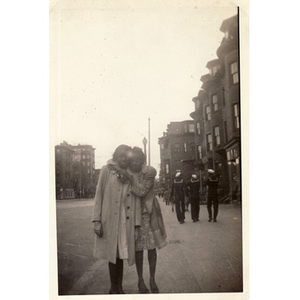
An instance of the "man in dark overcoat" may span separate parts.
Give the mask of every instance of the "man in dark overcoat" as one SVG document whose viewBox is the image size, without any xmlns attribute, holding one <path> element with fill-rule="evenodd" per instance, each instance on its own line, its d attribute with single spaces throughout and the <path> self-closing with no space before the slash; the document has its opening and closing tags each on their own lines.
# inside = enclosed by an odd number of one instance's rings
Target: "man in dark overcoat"
<svg viewBox="0 0 300 300">
<path fill-rule="evenodd" d="M 213 207 L 213 222 L 217 222 L 218 208 L 219 205 L 218 200 L 218 195 L 217 191 L 218 187 L 218 179 L 215 174 L 215 171 L 211 169 L 208 169 L 208 177 L 206 181 L 206 185 L 208 189 L 207 198 L 207 207 L 209 218 L 208 222 L 212 222 L 212 205 Z"/>
<path fill-rule="evenodd" d="M 170 200 L 174 197 L 175 207 L 177 218 L 179 223 L 182 224 L 185 222 L 185 190 L 186 188 L 181 172 L 177 172 L 174 180 L 171 187 Z"/>
<path fill-rule="evenodd" d="M 187 192 L 189 199 L 190 197 L 191 209 L 191 217 L 194 223 L 199 221 L 200 205 L 200 182 L 196 174 L 192 174 L 190 179 L 188 183 L 187 184 Z"/>
</svg>

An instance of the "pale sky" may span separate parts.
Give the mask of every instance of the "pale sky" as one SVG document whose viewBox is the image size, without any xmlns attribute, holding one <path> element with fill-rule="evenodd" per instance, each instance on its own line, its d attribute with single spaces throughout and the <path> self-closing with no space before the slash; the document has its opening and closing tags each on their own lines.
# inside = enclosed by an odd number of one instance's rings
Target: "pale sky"
<svg viewBox="0 0 300 300">
<path fill-rule="evenodd" d="M 148 118 L 151 118 L 151 165 L 158 170 L 160 162 L 158 141 L 170 122 L 187 120 L 191 119 L 189 115 L 194 109 L 193 97 L 197 96 L 202 84 L 200 80 L 201 76 L 208 73 L 207 62 L 217 58 L 216 51 L 223 37 L 223 33 L 219 30 L 223 20 L 237 14 L 237 9 L 234 3 L 225 7 L 216 4 L 220 1 L 185 1 L 181 3 L 173 1 L 110 1 L 54 1 L 50 3 L 50 94 L 52 142 L 56 145 L 64 141 L 73 144 L 91 144 L 95 149 L 95 167 L 100 168 L 110 159 L 116 147 L 121 144 L 143 147 L 142 140 L 144 136 L 148 139 Z M 203 5 L 210 2 L 210 6 Z"/>
</svg>

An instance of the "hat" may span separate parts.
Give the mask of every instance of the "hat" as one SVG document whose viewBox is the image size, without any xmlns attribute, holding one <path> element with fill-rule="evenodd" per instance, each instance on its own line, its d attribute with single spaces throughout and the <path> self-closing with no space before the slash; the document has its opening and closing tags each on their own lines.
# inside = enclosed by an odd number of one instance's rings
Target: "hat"
<svg viewBox="0 0 300 300">
<path fill-rule="evenodd" d="M 177 172 L 175 175 L 175 177 L 179 177 L 181 174 L 181 172 Z"/>
<path fill-rule="evenodd" d="M 208 173 L 214 174 L 216 172 L 212 169 L 208 169 Z"/>
<path fill-rule="evenodd" d="M 192 178 L 197 179 L 197 175 L 196 174 L 192 174 Z"/>
</svg>

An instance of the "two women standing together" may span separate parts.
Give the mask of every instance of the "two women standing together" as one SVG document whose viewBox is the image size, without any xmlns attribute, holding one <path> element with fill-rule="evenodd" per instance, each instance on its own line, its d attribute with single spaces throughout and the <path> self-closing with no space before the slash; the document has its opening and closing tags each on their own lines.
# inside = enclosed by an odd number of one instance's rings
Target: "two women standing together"
<svg viewBox="0 0 300 300">
<path fill-rule="evenodd" d="M 136 264 L 138 279 L 138 288 L 140 293 L 149 293 L 143 278 L 143 250 L 148 250 L 148 256 L 150 275 L 150 288 L 152 293 L 158 293 L 159 291 L 155 281 L 155 276 L 157 256 L 156 248 L 161 248 L 166 245 L 166 234 L 160 209 L 159 204 L 153 192 L 154 182 L 156 174 L 156 170 L 152 167 L 146 165 L 146 158 L 142 150 L 136 147 L 133 149 L 126 145 L 120 145 L 115 151 L 112 158 L 101 170 L 96 191 L 93 214 L 94 231 L 96 234 L 94 252 L 95 257 L 104 259 L 108 261 L 110 279 L 111 283 L 110 294 L 123 294 L 122 284 L 123 276 L 123 260 L 127 260 L 129 265 Z"/>
</svg>

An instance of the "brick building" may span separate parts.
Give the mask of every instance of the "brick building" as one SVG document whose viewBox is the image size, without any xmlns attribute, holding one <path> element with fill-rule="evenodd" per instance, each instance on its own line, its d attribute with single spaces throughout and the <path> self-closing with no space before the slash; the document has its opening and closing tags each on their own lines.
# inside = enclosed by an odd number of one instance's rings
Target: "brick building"
<svg viewBox="0 0 300 300">
<path fill-rule="evenodd" d="M 93 183 L 94 181 L 93 179 L 95 175 L 95 156 L 94 152 L 95 148 L 90 145 L 83 145 L 79 144 L 73 147 L 74 153 L 74 188 L 76 197 L 91 197 L 94 191 Z"/>
<path fill-rule="evenodd" d="M 160 146 L 161 170 L 159 176 L 160 183 L 167 188 L 170 186 L 170 182 L 178 169 L 183 173 L 184 180 L 188 180 L 189 177 L 194 170 L 195 166 L 194 164 L 196 155 L 195 148 L 195 141 L 194 136 L 195 128 L 193 120 L 188 120 L 180 122 L 172 122 L 167 126 L 167 130 L 158 142 Z"/>
<path fill-rule="evenodd" d="M 240 198 L 240 176 L 241 172 L 240 159 L 240 91 L 239 60 L 238 19 L 237 15 L 223 21 L 220 28 L 224 35 L 220 45 L 216 51 L 217 58 L 207 62 L 208 73 L 201 76 L 202 85 L 197 96 L 192 99 L 195 109 L 190 115 L 193 121 L 171 122 L 168 126 L 167 132 L 159 140 L 160 150 L 161 168 L 159 176 L 160 184 L 168 188 L 176 170 L 181 170 L 186 178 L 195 171 L 201 180 L 201 188 L 203 185 L 203 181 L 207 175 L 207 170 L 211 168 L 215 170 L 219 178 L 219 196 L 221 201 L 229 201 Z"/>
<path fill-rule="evenodd" d="M 194 119 L 196 131 L 195 137 L 195 141 L 197 152 L 196 163 L 202 171 L 199 173 L 203 179 L 206 175 L 206 170 L 213 167 L 220 179 L 220 198 L 227 198 L 231 200 L 239 197 L 240 191 L 240 87 L 239 72 L 238 29 L 238 20 L 236 15 L 222 22 L 220 30 L 224 33 L 224 37 L 217 51 L 218 58 L 208 62 L 206 66 L 209 72 L 201 77 L 202 85 L 197 97 L 193 98 L 195 105 L 195 110 L 190 115 Z"/>
<path fill-rule="evenodd" d="M 56 199 L 62 199 L 84 197 L 92 197 L 95 191 L 95 155 L 94 153 L 95 149 L 90 145 L 81 145 L 79 144 L 75 146 L 71 145 L 64 141 L 64 142 L 59 145 L 55 146 L 55 164 L 56 168 L 55 172 L 56 180 Z"/>
<path fill-rule="evenodd" d="M 73 159 L 74 151 L 72 148 L 72 146 L 65 142 L 64 142 L 59 145 L 55 146 L 55 171 L 56 193 L 56 199 L 74 198 L 73 180 Z"/>
</svg>

